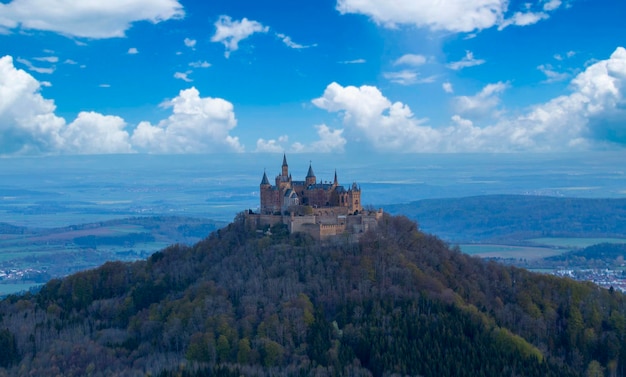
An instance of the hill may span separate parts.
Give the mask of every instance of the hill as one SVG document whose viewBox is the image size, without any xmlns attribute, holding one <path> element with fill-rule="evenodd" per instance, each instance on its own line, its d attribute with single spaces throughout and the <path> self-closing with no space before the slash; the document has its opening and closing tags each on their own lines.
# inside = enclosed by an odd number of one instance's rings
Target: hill
<svg viewBox="0 0 626 377">
<path fill-rule="evenodd" d="M 492 243 L 505 242 L 509 244 L 537 237 L 624 237 L 626 233 L 626 199 L 605 199 L 512 195 L 489 195 L 460 198 L 422 200 L 404 204 L 384 205 L 385 211 L 394 214 L 403 214 L 420 223 L 421 228 L 451 242 L 459 243 L 470 242 Z"/>
<path fill-rule="evenodd" d="M 290 235 L 282 226 L 273 227 L 270 237 L 247 231 L 239 215 L 234 222 L 193 246 L 174 245 L 152 255 L 145 262 L 109 262 L 99 268 L 48 282 L 39 293 L 8 297 L 0 305 L 0 375 L 131 376 L 157 375 L 161 376 L 248 375 L 252 376 L 317 375 L 388 376 L 392 375 L 457 376 L 579 376 L 604 370 L 619 376 L 626 362 L 626 296 L 586 283 L 580 283 L 475 259 L 452 249 L 436 237 L 423 233 L 408 218 L 386 216 L 376 231 L 367 231 L 358 243 L 338 242 L 321 244 L 301 234 Z"/>
</svg>

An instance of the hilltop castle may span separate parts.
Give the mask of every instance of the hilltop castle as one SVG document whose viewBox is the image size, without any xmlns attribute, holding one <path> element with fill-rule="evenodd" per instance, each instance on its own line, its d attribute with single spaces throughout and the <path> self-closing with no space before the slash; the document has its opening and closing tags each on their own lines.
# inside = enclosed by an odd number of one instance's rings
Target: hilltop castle
<svg viewBox="0 0 626 377">
<path fill-rule="evenodd" d="M 355 182 L 348 188 L 339 185 L 336 170 L 333 182 L 318 182 L 310 163 L 305 179 L 301 181 L 296 181 L 292 179 L 285 154 L 283 160 L 280 174 L 275 177 L 275 185 L 271 184 L 265 171 L 260 186 L 260 205 L 258 213 L 249 212 L 246 217 L 249 225 L 260 228 L 281 223 L 287 225 L 291 233 L 298 232 L 309 233 L 314 239 L 324 239 L 342 234 L 356 236 L 370 228 L 376 226 L 378 221 L 382 216 L 382 209 L 376 212 L 364 211 L 361 202 L 361 189 Z"/>
<path fill-rule="evenodd" d="M 283 160 L 281 174 L 275 177 L 275 185 L 271 185 L 265 171 L 260 186 L 260 214 L 285 214 L 294 210 L 299 206 L 309 206 L 314 208 L 333 207 L 346 208 L 348 213 L 357 214 L 362 211 L 361 202 L 361 191 L 355 182 L 348 190 L 338 184 L 336 170 L 333 183 L 318 182 L 310 164 L 304 181 L 293 181 L 290 173 L 285 154 Z"/>
</svg>

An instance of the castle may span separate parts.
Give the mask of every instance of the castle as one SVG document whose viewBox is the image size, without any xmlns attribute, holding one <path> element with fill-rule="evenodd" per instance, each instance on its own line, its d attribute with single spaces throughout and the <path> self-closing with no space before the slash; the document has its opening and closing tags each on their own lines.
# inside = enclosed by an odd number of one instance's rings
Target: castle
<svg viewBox="0 0 626 377">
<path fill-rule="evenodd" d="M 361 193 L 360 189 L 354 182 L 351 188 L 346 190 L 343 186 L 338 186 L 336 170 L 333 183 L 318 182 L 310 164 L 304 181 L 294 181 L 289 172 L 286 156 L 284 154 L 281 174 L 275 177 L 275 185 L 271 185 L 265 172 L 260 187 L 260 214 L 285 214 L 294 210 L 299 206 L 309 206 L 314 208 L 331 207 L 346 208 L 348 213 L 357 214 L 363 210 L 360 203 Z"/>
<path fill-rule="evenodd" d="M 288 226 L 290 232 L 304 232 L 319 240 L 340 235 L 357 236 L 368 229 L 376 226 L 378 221 L 382 216 L 382 210 L 376 211 L 364 211 L 361 202 L 361 189 L 355 182 L 348 188 L 339 185 L 336 170 L 333 183 L 318 181 L 310 163 L 305 179 L 301 181 L 296 181 L 292 179 L 285 154 L 283 160 L 280 174 L 275 177 L 275 185 L 271 184 L 265 171 L 260 186 L 260 205 L 258 213 L 250 211 L 247 216 L 247 221 L 252 227 L 260 228 L 282 223 Z"/>
</svg>

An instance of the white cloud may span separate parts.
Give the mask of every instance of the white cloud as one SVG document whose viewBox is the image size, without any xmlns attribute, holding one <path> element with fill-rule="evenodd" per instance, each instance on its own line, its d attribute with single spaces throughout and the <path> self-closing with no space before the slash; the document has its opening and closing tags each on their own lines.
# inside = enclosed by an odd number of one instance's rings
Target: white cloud
<svg viewBox="0 0 626 377">
<path fill-rule="evenodd" d="M 98 153 L 112 153 L 129 152 L 128 135 L 123 129 L 124 123 L 121 118 L 105 116 L 95 113 L 81 113 L 69 126 L 64 119 L 55 115 L 56 108 L 53 101 L 45 99 L 40 95 L 40 89 L 46 82 L 40 83 L 23 70 L 16 69 L 10 56 L 0 57 L 0 130 L 0 154 L 5 154 Z"/>
<path fill-rule="evenodd" d="M 78 64 L 77 62 L 71 59 L 66 59 L 64 62 L 64 64 L 74 65 Z"/>
<path fill-rule="evenodd" d="M 34 58 L 34 60 L 46 62 L 51 63 L 57 63 L 59 60 L 59 58 L 55 56 L 49 56 L 45 57 L 38 57 Z"/>
<path fill-rule="evenodd" d="M 469 67 L 481 65 L 485 63 L 485 60 L 481 59 L 475 59 L 473 53 L 470 51 L 466 51 L 466 55 L 459 61 L 453 62 L 448 64 L 447 67 L 454 70 L 458 70 Z"/>
<path fill-rule="evenodd" d="M 278 33 L 276 33 L 276 36 L 280 39 L 281 39 L 284 44 L 289 47 L 293 49 L 302 49 L 312 47 L 307 45 L 302 45 L 295 42 L 288 36 L 284 34 Z"/>
<path fill-rule="evenodd" d="M 178 96 L 167 102 L 166 106 L 172 108 L 172 115 L 154 126 L 148 122 L 141 122 L 134 131 L 131 140 L 136 149 L 154 153 L 205 153 L 225 151 L 242 152 L 244 149 L 237 137 L 233 137 L 228 133 L 235 127 L 237 123 L 233 109 L 233 105 L 229 102 L 219 98 L 201 97 L 197 89 L 192 87 L 186 90 L 181 90 Z"/>
<path fill-rule="evenodd" d="M 122 153 L 131 153 L 133 150 L 129 142 L 129 133 L 123 129 L 126 127 L 125 121 L 121 118 L 117 116 L 107 116 L 94 112 L 80 112 L 75 120 L 66 127 L 61 134 L 64 141 L 63 149 L 64 153 L 77 154 L 99 154 Z"/>
<path fill-rule="evenodd" d="M 501 30 L 507 27 L 512 25 L 519 26 L 526 26 L 534 24 L 542 20 L 549 18 L 548 14 L 544 12 L 516 12 L 512 17 L 505 20 L 499 25 L 498 29 Z"/>
<path fill-rule="evenodd" d="M 105 88 L 109 88 L 112 86 L 109 84 L 103 83 L 98 85 L 100 86 L 98 87 Z"/>
<path fill-rule="evenodd" d="M 314 152 L 324 153 L 337 152 L 343 152 L 347 141 L 342 135 L 343 133 L 343 129 L 332 129 L 324 124 L 316 126 L 319 139 L 311 144 L 311 148 L 307 151 Z"/>
<path fill-rule="evenodd" d="M 566 58 L 571 58 L 577 54 L 575 53 L 577 52 L 569 50 L 565 55 Z M 559 61 L 565 60 L 564 59 L 563 55 L 559 54 L 555 54 L 553 58 Z"/>
<path fill-rule="evenodd" d="M 44 99 L 39 92 L 40 88 L 40 83 L 27 72 L 14 68 L 12 56 L 5 56 L 0 59 L 0 154 L 33 153 L 44 153 L 56 150 L 61 146 L 62 140 L 59 134 L 65 123 L 63 119 L 56 116 L 54 112 L 56 108 L 53 101 Z"/>
<path fill-rule="evenodd" d="M 543 9 L 546 11 L 552 11 L 557 9 L 561 6 L 562 2 L 561 0 L 549 0 L 543 5 Z"/>
<path fill-rule="evenodd" d="M 266 140 L 262 138 L 257 140 L 255 152 L 280 153 L 286 151 L 284 144 L 288 142 L 288 135 L 283 135 L 278 138 L 278 140 L 274 139 Z"/>
<path fill-rule="evenodd" d="M 31 71 L 32 71 L 43 74 L 51 74 L 55 71 L 55 67 L 49 67 L 47 68 L 34 66 L 29 60 L 21 58 L 17 58 L 16 61 L 24 65 Z"/>
<path fill-rule="evenodd" d="M 277 153 L 287 151 L 294 153 L 324 153 L 343 152 L 347 141 L 342 135 L 344 129 L 332 129 L 324 124 L 315 126 L 317 133 L 319 139 L 308 144 L 304 144 L 300 142 L 295 142 L 287 146 L 289 139 L 287 135 L 283 135 L 276 139 L 266 140 L 262 138 L 257 140 L 255 152 L 262 152 Z"/>
<path fill-rule="evenodd" d="M 559 72 L 555 71 L 553 67 L 549 63 L 544 65 L 540 65 L 536 68 L 546 75 L 546 80 L 544 80 L 544 83 L 549 83 L 563 81 L 569 78 L 571 74 L 564 72 Z"/>
<path fill-rule="evenodd" d="M 396 67 L 398 65 L 419 66 L 424 64 L 428 61 L 426 57 L 422 55 L 412 54 L 406 54 L 399 58 L 393 63 Z"/>
<path fill-rule="evenodd" d="M 403 85 L 408 85 L 428 83 L 432 83 L 436 80 L 436 76 L 430 76 L 421 78 L 417 72 L 410 70 L 401 70 L 403 71 L 391 72 L 384 72 L 383 77 L 392 82 Z"/>
<path fill-rule="evenodd" d="M 194 68 L 208 68 L 212 65 L 206 61 L 195 61 L 197 62 L 192 62 L 188 65 Z"/>
<path fill-rule="evenodd" d="M 498 83 L 486 85 L 480 92 L 473 96 L 459 96 L 455 98 L 454 103 L 455 110 L 460 113 L 466 115 L 470 115 L 476 117 L 483 117 L 489 115 L 497 115 L 496 107 L 500 104 L 500 100 L 499 95 L 509 87 L 507 83 L 498 82 Z"/>
<path fill-rule="evenodd" d="M 194 81 L 187 76 L 193 72 L 191 71 L 187 71 L 185 72 L 175 72 L 174 74 L 174 78 L 182 80 L 186 82 L 190 82 Z"/>
<path fill-rule="evenodd" d="M 165 20 L 182 18 L 185 14 L 182 5 L 176 0 L 110 0 L 106 1 L 96 0 L 69 1 L 63 0 L 14 0 L 7 4 L 0 4 L 0 27 L 11 29 L 41 30 L 54 32 L 69 36 L 99 39 L 125 36 L 125 32 L 131 27 L 133 22 L 148 21 L 156 24 Z"/>
<path fill-rule="evenodd" d="M 179 95 L 164 105 L 172 108 L 172 115 L 155 125 L 142 121 L 131 134 L 125 129 L 129 126 L 120 116 L 105 115 L 94 112 L 82 112 L 69 124 L 62 118 L 55 115 L 56 108 L 53 101 L 43 98 L 39 91 L 44 83 L 40 83 L 24 70 L 15 69 L 11 55 L 0 58 L 0 155 L 31 154 L 81 154 L 104 153 L 130 153 L 138 151 L 154 153 L 201 153 L 219 151 L 244 151 L 237 138 L 228 133 L 237 125 L 232 103 L 218 98 L 202 98 L 195 88 L 181 91 Z"/>
<path fill-rule="evenodd" d="M 52 83 L 48 81 L 41 81 L 40 84 L 43 87 L 52 87 Z"/>
<path fill-rule="evenodd" d="M 185 46 L 186 46 L 192 49 L 196 49 L 195 48 L 197 41 L 193 39 L 187 38 L 185 38 L 184 41 Z"/>
<path fill-rule="evenodd" d="M 509 10 L 510 0 L 456 0 L 448 1 L 426 0 L 338 0 L 336 8 L 341 14 L 354 13 L 367 15 L 375 22 L 391 28 L 396 27 L 400 24 L 409 25 L 437 30 L 468 33 L 490 28 L 495 26 L 512 25 L 524 26 L 548 17 L 547 12 L 556 10 L 560 5 L 560 0 L 551 0 L 545 3 L 540 2 L 526 6 L 525 12 L 517 12 L 510 19 L 506 17 Z M 534 7 L 534 12 L 529 9 Z"/>
<path fill-rule="evenodd" d="M 408 24 L 430 28 L 434 30 L 446 30 L 456 32 L 469 32 L 488 28 L 494 26 L 502 18 L 507 6 L 507 2 L 503 0 L 466 0 L 456 1 L 406 0 L 387 1 L 383 0 L 337 0 L 337 9 L 341 14 L 352 13 L 364 14 L 370 17 L 376 22 L 391 27 L 401 24 Z"/>
<path fill-rule="evenodd" d="M 345 61 L 341 61 L 338 63 L 345 64 L 362 64 L 366 63 L 366 60 L 361 58 L 359 59 L 349 60 Z"/>
<path fill-rule="evenodd" d="M 269 31 L 269 27 L 264 26 L 260 23 L 256 21 L 251 21 L 244 17 L 241 21 L 233 21 L 231 17 L 222 14 L 215 23 L 216 31 L 211 40 L 213 42 L 218 42 L 223 43 L 226 49 L 225 53 L 225 57 L 228 58 L 231 52 L 238 50 L 238 43 L 242 40 L 247 38 L 255 33 L 265 33 Z"/>
<path fill-rule="evenodd" d="M 439 136 L 436 131 L 420 125 L 425 121 L 416 119 L 408 106 L 399 102 L 392 103 L 374 86 L 362 86 L 358 88 L 353 86 L 343 87 L 336 83 L 331 83 L 326 89 L 322 97 L 312 100 L 313 104 L 330 112 L 340 112 L 343 116 L 343 122 L 346 130 L 358 135 L 362 135 L 378 149 L 390 151 L 416 151 L 423 147 L 415 144 L 415 140 L 430 140 Z"/>
<path fill-rule="evenodd" d="M 449 82 L 444 82 L 442 85 L 443 90 L 447 93 L 452 93 L 454 92 L 453 85 Z"/>
<path fill-rule="evenodd" d="M 500 116 L 492 124 L 480 125 L 470 118 L 457 114 L 452 117 L 449 126 L 433 127 L 415 117 L 407 105 L 399 102 L 391 103 L 377 88 L 369 86 L 356 87 L 352 86 L 343 87 L 336 83 L 329 84 L 322 97 L 313 100 L 313 104 L 322 109 L 341 114 L 348 138 L 365 140 L 376 149 L 386 151 L 425 152 L 474 152 L 551 151 L 577 150 L 619 145 L 626 148 L 626 49 L 618 47 L 609 59 L 596 62 L 575 77 L 571 82 L 572 94 L 557 97 L 545 103 L 536 105 L 516 116 Z M 501 83 L 489 84 L 473 97 L 457 97 L 458 110 L 470 115 L 493 111 L 500 103 L 499 95 L 509 85 Z"/>
<path fill-rule="evenodd" d="M 130 48 L 129 49 L 127 52 L 127 53 L 132 55 L 137 54 L 139 53 L 138 49 L 134 47 Z"/>
</svg>

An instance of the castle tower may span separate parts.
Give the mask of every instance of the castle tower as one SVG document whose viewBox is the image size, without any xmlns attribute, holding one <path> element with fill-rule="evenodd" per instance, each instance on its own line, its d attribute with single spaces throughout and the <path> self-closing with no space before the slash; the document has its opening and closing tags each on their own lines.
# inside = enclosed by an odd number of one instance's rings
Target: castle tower
<svg viewBox="0 0 626 377">
<path fill-rule="evenodd" d="M 336 169 L 335 168 L 334 178 L 333 185 L 334 187 L 338 186 L 338 182 Z"/>
<path fill-rule="evenodd" d="M 288 172 L 288 166 L 286 158 L 286 154 L 285 153 L 283 157 L 282 170 L 282 174 L 280 174 L 284 177 L 286 177 L 289 175 Z"/>
<path fill-rule="evenodd" d="M 316 182 L 316 177 L 314 173 L 312 168 L 311 163 L 310 163 L 307 175 L 305 179 L 305 182 L 306 186 L 314 185 Z"/>
</svg>

